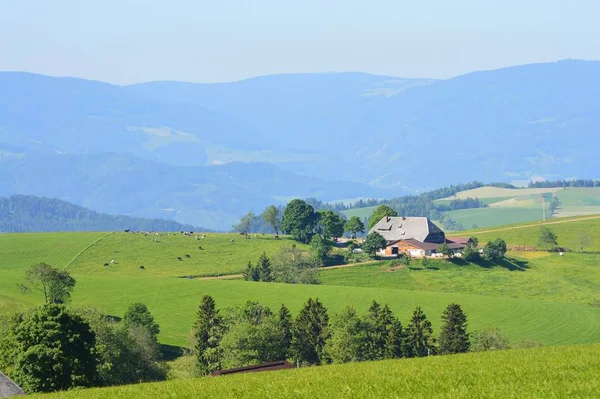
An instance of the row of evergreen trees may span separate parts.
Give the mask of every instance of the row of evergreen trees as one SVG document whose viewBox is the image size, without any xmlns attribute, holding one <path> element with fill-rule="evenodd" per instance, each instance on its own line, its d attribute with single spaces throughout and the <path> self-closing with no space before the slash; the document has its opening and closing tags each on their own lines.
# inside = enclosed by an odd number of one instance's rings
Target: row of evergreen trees
<svg viewBox="0 0 600 399">
<path fill-rule="evenodd" d="M 326 307 L 317 299 L 310 298 L 294 319 L 286 306 L 282 305 L 276 314 L 258 302 L 249 301 L 245 305 L 220 311 L 211 296 L 206 295 L 202 299 L 193 332 L 194 350 L 200 374 L 204 375 L 223 369 L 286 359 L 291 359 L 298 365 L 313 365 L 410 357 L 423 357 L 432 355 L 460 353 L 469 351 L 470 345 L 466 316 L 458 304 L 450 304 L 444 311 L 442 317 L 443 325 L 437 341 L 434 336 L 431 323 L 421 308 L 416 308 L 408 325 L 404 327 L 388 306 L 373 301 L 366 314 L 361 317 L 353 307 L 348 306 L 330 319 Z"/>
</svg>

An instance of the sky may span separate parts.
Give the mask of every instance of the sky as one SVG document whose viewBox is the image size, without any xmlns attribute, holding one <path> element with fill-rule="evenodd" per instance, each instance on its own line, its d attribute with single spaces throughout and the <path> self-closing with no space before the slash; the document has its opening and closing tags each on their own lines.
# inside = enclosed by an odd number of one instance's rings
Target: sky
<svg viewBox="0 0 600 399">
<path fill-rule="evenodd" d="M 406 77 L 446 78 L 474 71 L 570 58 L 600 60 L 600 25 L 597 20 L 600 10 L 600 0 L 310 0 L 295 1 L 275 0 L 220 0 L 216 1 L 194 0 L 0 0 L 0 71 L 26 71 L 57 76 L 71 76 L 122 84 L 159 80 L 172 80 L 198 82 L 223 82 L 270 74 L 359 71 L 377 74 Z"/>
</svg>

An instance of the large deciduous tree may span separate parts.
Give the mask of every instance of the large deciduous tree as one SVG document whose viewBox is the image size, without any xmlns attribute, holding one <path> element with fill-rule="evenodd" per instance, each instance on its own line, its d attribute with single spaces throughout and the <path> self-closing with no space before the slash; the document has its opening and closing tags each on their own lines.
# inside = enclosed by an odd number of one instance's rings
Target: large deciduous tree
<svg viewBox="0 0 600 399">
<path fill-rule="evenodd" d="M 277 253 L 273 255 L 272 259 L 273 281 L 294 284 L 319 284 L 319 263 L 311 256 L 305 254 L 294 246 L 290 248 L 281 248 Z"/>
<path fill-rule="evenodd" d="M 279 208 L 273 205 L 271 205 L 264 210 L 262 214 L 263 220 L 273 229 L 274 233 L 277 238 L 279 237 L 279 233 L 281 229 L 281 217 Z"/>
<path fill-rule="evenodd" d="M 364 233 L 365 229 L 365 227 L 363 223 L 358 216 L 352 216 L 346 223 L 344 229 L 345 231 L 353 233 L 352 234 L 352 239 L 356 238 L 357 234 L 360 233 Z"/>
<path fill-rule="evenodd" d="M 208 374 L 221 368 L 221 352 L 219 346 L 224 330 L 223 319 L 215 305 L 214 299 L 208 295 L 203 295 L 200 306 L 198 311 L 193 333 L 194 339 L 194 348 L 199 372 L 202 376 Z"/>
<path fill-rule="evenodd" d="M 579 249 L 582 254 L 583 252 L 585 247 L 589 246 L 590 245 L 592 241 L 590 236 L 585 232 L 584 231 L 580 231 L 577 236 L 576 241 L 576 245 Z"/>
<path fill-rule="evenodd" d="M 344 228 L 345 222 L 343 218 L 337 214 L 330 210 L 325 210 L 323 211 L 319 211 L 320 218 L 320 222 L 322 227 L 323 236 L 326 238 L 335 238 L 342 237 L 344 232 Z"/>
<path fill-rule="evenodd" d="M 46 304 L 37 307 L 23 316 L 14 328 L 14 334 L 16 347 L 13 373 L 15 381 L 27 392 L 47 392 L 92 386 L 98 382 L 97 368 L 98 360 L 95 349 L 96 337 L 89 324 L 79 316 L 69 313 L 64 305 L 52 304 Z"/>
<path fill-rule="evenodd" d="M 44 294 L 45 303 L 67 303 L 70 299 L 71 293 L 76 283 L 75 279 L 71 277 L 68 271 L 55 268 L 45 263 L 39 263 L 29 268 L 25 274 L 25 279 L 30 285 L 20 284 L 21 289 L 26 292 L 30 291 L 32 287 Z"/>
<path fill-rule="evenodd" d="M 450 304 L 444 311 L 442 315 L 442 320 L 443 324 L 439 339 L 439 350 L 440 354 L 451 354 L 468 352 L 470 347 L 469 335 L 467 332 L 467 318 L 459 304 Z"/>
<path fill-rule="evenodd" d="M 299 199 L 294 199 L 288 203 L 285 209 L 281 226 L 281 228 L 284 233 L 291 234 L 295 240 L 300 241 L 306 244 L 309 243 L 315 231 L 318 220 L 318 214 L 316 213 L 311 205 Z"/>
<path fill-rule="evenodd" d="M 327 341 L 325 348 L 325 352 L 328 359 L 335 363 L 341 363 L 357 361 L 370 360 L 366 356 L 367 344 L 367 336 L 368 330 L 354 308 L 350 306 L 346 306 L 343 310 L 333 316 L 330 325 L 330 337 Z"/>
<path fill-rule="evenodd" d="M 302 364 L 317 365 L 323 363 L 326 359 L 324 351 L 326 341 L 329 337 L 328 327 L 329 323 L 329 318 L 327 310 L 319 300 L 310 298 L 298 314 L 294 322 L 292 332 L 292 353 L 297 363 Z"/>
<path fill-rule="evenodd" d="M 368 225 L 369 230 L 378 223 L 382 218 L 387 216 L 394 217 L 398 216 L 397 212 L 393 210 L 393 209 L 386 205 L 379 205 L 372 214 L 369 220 Z"/>
</svg>

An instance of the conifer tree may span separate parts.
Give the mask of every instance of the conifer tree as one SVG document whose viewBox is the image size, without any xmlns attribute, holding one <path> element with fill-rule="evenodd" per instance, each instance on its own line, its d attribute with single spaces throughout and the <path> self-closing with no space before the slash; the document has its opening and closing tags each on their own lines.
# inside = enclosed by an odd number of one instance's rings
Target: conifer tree
<svg viewBox="0 0 600 399">
<path fill-rule="evenodd" d="M 210 296 L 205 294 L 202 299 L 197 315 L 197 319 L 194 328 L 194 348 L 200 374 L 205 375 L 220 369 L 220 361 L 219 344 L 223 334 L 223 320 L 215 306 L 215 300 Z"/>
<path fill-rule="evenodd" d="M 443 325 L 439 339 L 439 350 L 441 354 L 451 354 L 468 352 L 470 347 L 469 335 L 466 330 L 467 326 L 467 318 L 459 304 L 450 304 L 444 311 L 442 317 Z"/>
<path fill-rule="evenodd" d="M 269 282 L 273 281 L 271 262 L 264 251 L 260 256 L 256 267 L 258 275 L 260 281 Z"/>
<path fill-rule="evenodd" d="M 402 353 L 403 331 L 402 326 L 400 321 L 396 319 L 393 319 L 391 324 L 387 333 L 383 355 L 385 359 L 400 358 L 404 355 Z"/>
<path fill-rule="evenodd" d="M 328 327 L 329 319 L 327 310 L 319 300 L 310 298 L 300 311 L 293 325 L 292 334 L 292 349 L 294 357 L 297 363 L 303 363 L 311 365 L 320 364 L 325 361 L 323 349 L 328 338 Z"/>
<path fill-rule="evenodd" d="M 288 308 L 283 304 L 282 304 L 279 310 L 278 316 L 278 320 L 279 326 L 283 332 L 283 337 L 282 344 L 283 348 L 282 352 L 286 354 L 286 359 L 290 354 L 290 348 L 292 340 L 292 332 L 293 322 L 291 314 Z"/>
<path fill-rule="evenodd" d="M 410 322 L 407 328 L 405 337 L 404 348 L 406 357 L 423 357 L 435 354 L 436 352 L 435 341 L 431 324 L 420 307 L 416 307 Z"/>
</svg>

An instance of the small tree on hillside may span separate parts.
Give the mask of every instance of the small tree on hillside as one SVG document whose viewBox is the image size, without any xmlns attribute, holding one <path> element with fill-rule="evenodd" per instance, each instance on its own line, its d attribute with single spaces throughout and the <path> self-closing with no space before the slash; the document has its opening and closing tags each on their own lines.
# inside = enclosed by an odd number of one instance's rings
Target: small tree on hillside
<svg viewBox="0 0 600 399">
<path fill-rule="evenodd" d="M 387 216 L 394 217 L 398 216 L 397 212 L 393 210 L 393 209 L 386 205 L 379 205 L 372 214 L 369 220 L 368 225 L 369 230 L 378 223 L 382 218 Z"/>
<path fill-rule="evenodd" d="M 273 229 L 274 233 L 277 238 L 279 237 L 279 232 L 281 229 L 281 217 L 279 209 L 275 205 L 271 205 L 262 213 L 262 217 L 265 222 Z"/>
<path fill-rule="evenodd" d="M 327 310 L 318 299 L 314 300 L 311 297 L 300 311 L 294 323 L 292 331 L 292 351 L 294 358 L 298 364 L 318 365 L 325 361 L 324 352 L 325 344 L 329 336 L 328 330 L 329 318 L 327 314 Z"/>
<path fill-rule="evenodd" d="M 440 354 L 450 354 L 468 352 L 470 347 L 469 336 L 466 329 L 467 327 L 467 318 L 459 304 L 450 304 L 444 311 L 442 317 L 443 324 L 439 339 L 439 350 Z"/>
<path fill-rule="evenodd" d="M 203 296 L 198 312 L 193 333 L 195 354 L 197 361 L 198 369 L 201 375 L 206 375 L 221 368 L 221 355 L 219 346 L 224 330 L 223 319 L 216 308 L 214 299 L 208 295 Z"/>
<path fill-rule="evenodd" d="M 258 267 L 253 265 L 252 262 L 249 261 L 243 273 L 244 280 L 247 281 L 260 281 L 260 271 Z"/>
<path fill-rule="evenodd" d="M 583 253 L 585 247 L 590 246 L 592 241 L 590 236 L 586 233 L 582 231 L 580 231 L 577 236 L 576 242 L 576 246 L 579 248 L 581 253 Z"/>
<path fill-rule="evenodd" d="M 278 318 L 279 328 L 283 333 L 282 345 L 285 349 L 284 358 L 287 359 L 290 355 L 290 349 L 292 340 L 292 336 L 293 320 L 290 312 L 288 308 L 282 303 L 278 313 Z"/>
<path fill-rule="evenodd" d="M 404 346 L 404 351 L 407 357 L 423 357 L 436 354 L 435 340 L 433 336 L 433 330 L 430 322 L 420 307 L 417 307 L 414 312 L 410 322 L 407 327 L 406 332 Z"/>
<path fill-rule="evenodd" d="M 503 258 L 507 250 L 506 244 L 504 240 L 500 238 L 488 242 L 484 248 L 483 255 L 486 260 L 493 261 L 497 261 Z"/>
<path fill-rule="evenodd" d="M 510 349 L 510 343 L 508 337 L 497 328 L 487 328 L 487 329 L 476 331 L 472 334 L 470 347 L 472 352 Z"/>
<path fill-rule="evenodd" d="M 151 336 L 156 340 L 159 333 L 160 329 L 159 325 L 155 322 L 153 317 L 149 311 L 145 304 L 137 302 L 131 304 L 125 313 L 123 319 L 123 323 L 127 328 L 135 326 L 142 327 L 148 330 Z"/>
<path fill-rule="evenodd" d="M 338 313 L 333 316 L 329 327 L 330 333 L 330 338 L 326 341 L 325 350 L 328 359 L 335 363 L 341 363 L 368 360 L 365 356 L 365 344 L 367 340 L 367 329 L 354 308 L 350 306 L 346 306 Z"/>
<path fill-rule="evenodd" d="M 65 270 L 59 270 L 45 263 L 39 263 L 29 268 L 25 274 L 25 279 L 31 286 L 23 284 L 19 285 L 24 292 L 30 292 L 32 287 L 44 294 L 45 303 L 67 303 L 70 299 L 71 294 L 76 282 L 74 278 L 70 276 L 69 272 Z"/>
<path fill-rule="evenodd" d="M 331 245 L 329 241 L 319 234 L 315 234 L 310 243 L 311 250 L 315 259 L 320 265 L 324 265 L 328 258 L 331 249 Z"/>
<path fill-rule="evenodd" d="M 234 230 L 242 234 L 247 238 L 249 238 L 248 233 L 250 232 L 252 224 L 255 218 L 255 216 L 252 212 L 248 212 L 247 214 L 243 216 L 238 224 L 233 226 Z"/>
<path fill-rule="evenodd" d="M 352 238 L 354 239 L 356 238 L 358 233 L 364 233 L 365 229 L 365 227 L 363 223 L 358 216 L 352 216 L 346 223 L 344 227 L 344 230 L 352 233 Z"/>
<path fill-rule="evenodd" d="M 273 281 L 272 268 L 270 259 L 269 259 L 264 251 L 260 256 L 257 263 L 256 269 L 258 270 L 258 274 L 259 280 L 265 282 L 269 282 Z"/>
<path fill-rule="evenodd" d="M 386 247 L 386 242 L 385 238 L 376 232 L 368 234 L 364 241 L 362 245 L 363 250 L 370 255 L 373 256 L 375 255 L 377 251 Z"/>
<path fill-rule="evenodd" d="M 543 225 L 540 229 L 538 240 L 539 245 L 546 248 L 546 251 L 556 247 L 558 244 L 556 235 L 553 231 Z"/>
</svg>

